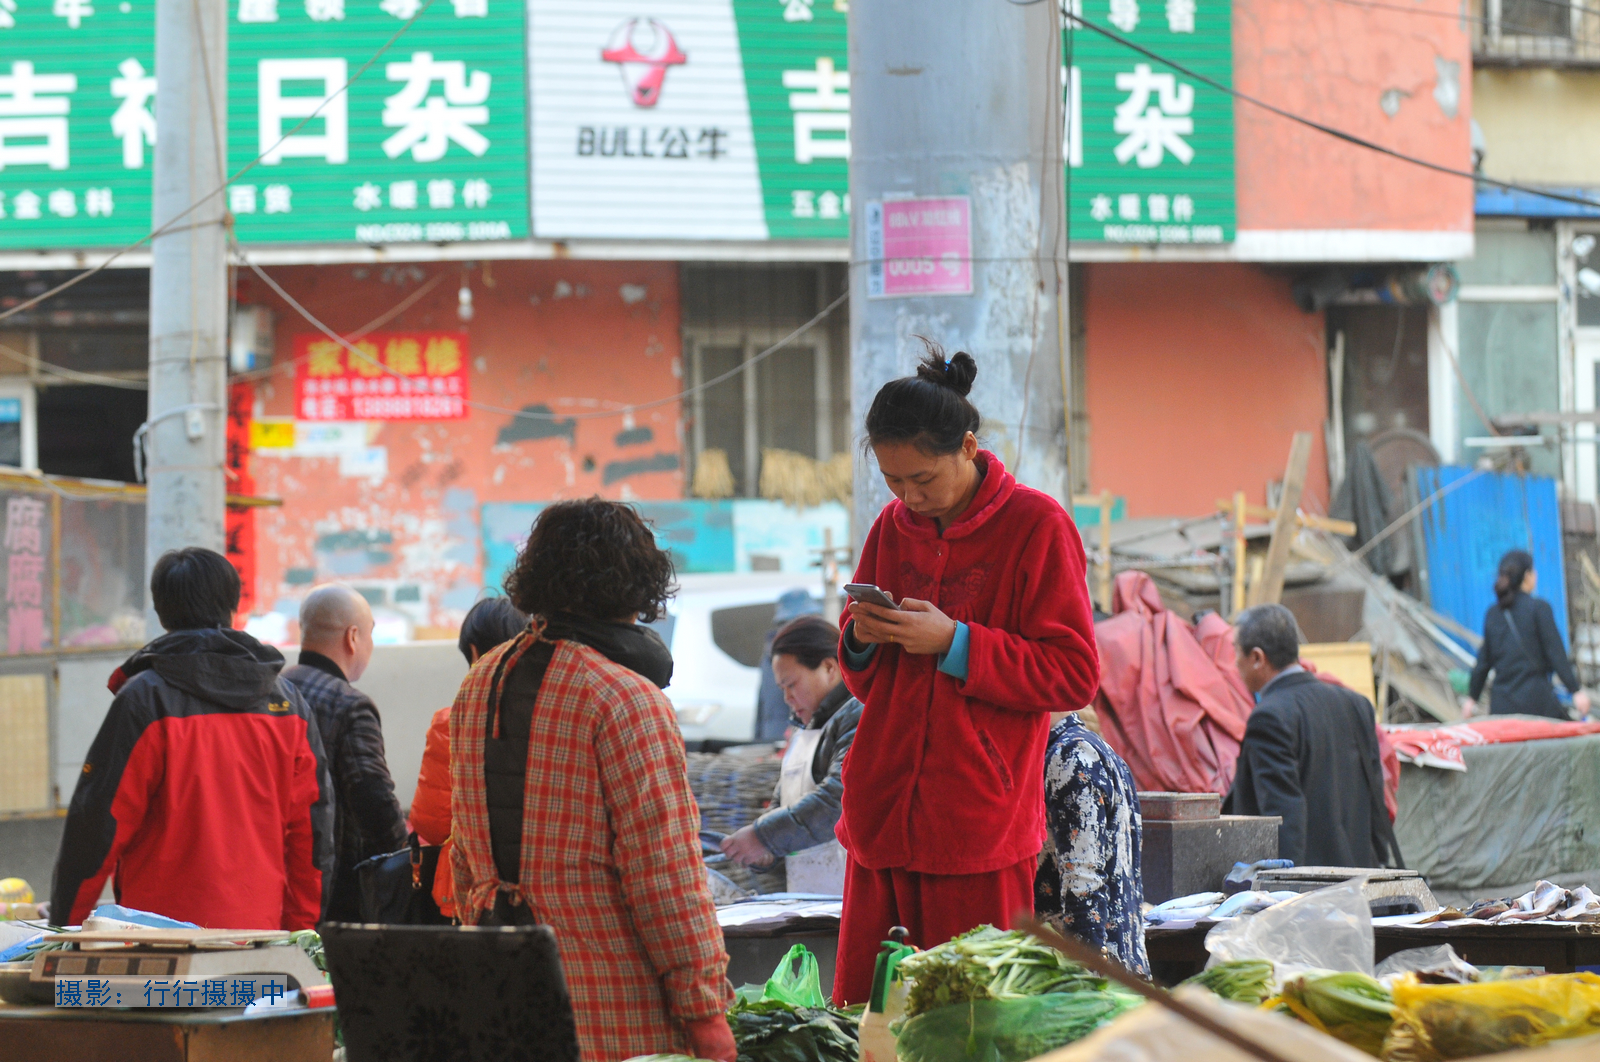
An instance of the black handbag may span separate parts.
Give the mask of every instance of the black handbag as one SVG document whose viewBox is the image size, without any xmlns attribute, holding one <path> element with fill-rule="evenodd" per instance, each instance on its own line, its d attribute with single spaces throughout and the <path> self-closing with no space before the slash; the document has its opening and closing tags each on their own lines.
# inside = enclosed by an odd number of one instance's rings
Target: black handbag
<svg viewBox="0 0 1600 1062">
<path fill-rule="evenodd" d="M 408 847 L 392 853 L 370 857 L 356 866 L 359 887 L 361 916 L 364 923 L 400 925 L 451 925 L 454 921 L 441 913 L 432 895 L 441 850 L 440 846 L 422 845 L 416 833 L 411 832 Z"/>
</svg>

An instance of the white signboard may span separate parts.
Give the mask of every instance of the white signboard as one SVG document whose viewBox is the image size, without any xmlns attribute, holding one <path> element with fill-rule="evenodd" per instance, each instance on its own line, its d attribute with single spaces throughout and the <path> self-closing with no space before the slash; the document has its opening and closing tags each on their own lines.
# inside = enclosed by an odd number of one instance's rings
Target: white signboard
<svg viewBox="0 0 1600 1062">
<path fill-rule="evenodd" d="M 768 237 L 738 34 L 731 0 L 528 0 L 529 79 L 534 232 L 542 238 L 764 239 Z"/>
</svg>

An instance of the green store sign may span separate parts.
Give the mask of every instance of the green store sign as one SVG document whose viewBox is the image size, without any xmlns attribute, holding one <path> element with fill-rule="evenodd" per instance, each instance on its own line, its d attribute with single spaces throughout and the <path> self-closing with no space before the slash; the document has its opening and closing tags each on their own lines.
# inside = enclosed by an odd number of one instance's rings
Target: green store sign
<svg viewBox="0 0 1600 1062">
<path fill-rule="evenodd" d="M 230 173 L 270 148 L 274 149 L 226 193 L 241 241 L 257 243 L 386 243 L 524 238 L 528 235 L 523 10 L 505 0 L 438 0 L 343 94 L 337 92 L 422 6 L 422 0 L 229 0 L 228 147 Z M 155 97 L 154 0 L 0 0 L 0 38 L 8 44 L 0 63 L 0 247 L 11 249 L 112 246 L 137 240 L 150 229 Z"/>
<path fill-rule="evenodd" d="M 1092 30 L 1073 26 L 1068 20 L 1062 55 L 1070 59 L 1070 72 L 1064 72 L 1071 238 L 1075 242 L 1191 244 L 1232 242 L 1235 229 L 1233 100 L 1228 96 Z M 1231 0 L 1078 0 L 1083 18 L 1223 84 L 1232 84 Z"/>
<path fill-rule="evenodd" d="M 438 0 L 343 95 L 336 92 L 421 8 L 424 0 L 229 0 L 228 148 L 231 172 L 265 151 L 268 156 L 227 192 L 239 235 L 245 243 L 435 243 L 519 239 L 846 239 L 850 225 L 848 19 L 845 0 Z M 111 247 L 134 241 L 149 231 L 154 123 L 153 0 L 0 0 L 0 202 L 0 249 Z M 1234 239 L 1233 112 L 1229 98 L 1090 30 L 1063 33 L 1072 240 L 1120 243 L 1221 243 Z M 1227 84 L 1232 82 L 1229 0 L 1078 0 L 1085 17 Z"/>
</svg>

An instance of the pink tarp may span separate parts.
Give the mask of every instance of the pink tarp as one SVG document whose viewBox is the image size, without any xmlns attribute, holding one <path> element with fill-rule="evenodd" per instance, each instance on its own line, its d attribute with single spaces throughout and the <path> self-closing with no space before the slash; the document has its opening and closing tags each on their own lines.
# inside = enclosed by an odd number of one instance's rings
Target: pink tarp
<svg viewBox="0 0 1600 1062">
<path fill-rule="evenodd" d="M 1112 618 L 1095 625 L 1102 675 L 1096 706 L 1105 738 L 1129 764 L 1141 791 L 1214 792 L 1224 796 L 1231 786 L 1239 747 L 1253 702 L 1233 668 L 1232 629 L 1218 617 L 1202 618 L 1203 643 L 1193 626 L 1166 609 L 1152 580 L 1143 572 L 1129 570 L 1116 578 Z M 1218 659 L 1226 654 L 1226 667 Z"/>
<path fill-rule="evenodd" d="M 1435 728 L 1415 728 L 1408 726 L 1383 727 L 1401 757 L 1408 762 L 1450 770 L 1465 771 L 1462 747 L 1572 737 L 1600 733 L 1600 722 L 1572 722 L 1549 719 L 1507 716 L 1499 718 L 1490 718 Z"/>
</svg>

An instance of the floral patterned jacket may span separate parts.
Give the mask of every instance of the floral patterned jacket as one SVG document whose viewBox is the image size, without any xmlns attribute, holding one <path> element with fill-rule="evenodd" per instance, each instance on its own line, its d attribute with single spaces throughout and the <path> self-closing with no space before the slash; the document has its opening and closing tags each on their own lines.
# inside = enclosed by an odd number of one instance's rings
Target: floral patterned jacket
<svg viewBox="0 0 1600 1062">
<path fill-rule="evenodd" d="M 1045 922 L 1106 952 L 1137 974 L 1149 976 L 1141 907 L 1143 898 L 1140 872 L 1142 824 L 1139 802 L 1131 769 L 1108 744 L 1082 724 L 1075 712 L 1053 725 L 1048 738 L 1044 777 L 1047 836 L 1035 882 L 1035 910 Z"/>
</svg>

